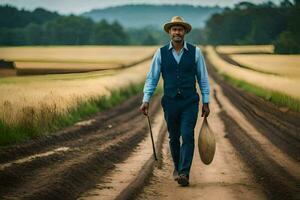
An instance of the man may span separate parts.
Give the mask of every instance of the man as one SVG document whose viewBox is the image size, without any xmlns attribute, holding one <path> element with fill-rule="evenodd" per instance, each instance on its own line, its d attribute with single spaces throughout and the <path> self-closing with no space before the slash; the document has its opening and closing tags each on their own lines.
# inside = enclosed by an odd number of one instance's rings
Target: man
<svg viewBox="0 0 300 200">
<path fill-rule="evenodd" d="M 181 186 L 185 186 L 189 185 L 189 174 L 194 152 L 194 129 L 197 121 L 199 101 L 199 96 L 196 90 L 196 77 L 200 87 L 202 98 L 202 116 L 208 117 L 210 111 L 209 106 L 209 99 L 210 89 L 207 71 L 203 56 L 199 48 L 184 41 L 184 37 L 191 29 L 191 25 L 187 23 L 179 16 L 174 16 L 170 22 L 164 25 L 164 29 L 169 35 L 171 39 L 170 43 L 158 49 L 155 54 L 144 86 L 144 93 L 143 102 L 140 109 L 144 115 L 148 115 L 149 102 L 153 93 L 155 90 L 161 73 L 164 81 L 164 95 L 161 101 L 169 135 L 169 141 L 170 149 L 174 165 L 173 177 Z M 182 138 L 182 144 L 180 144 L 180 135 Z"/>
</svg>

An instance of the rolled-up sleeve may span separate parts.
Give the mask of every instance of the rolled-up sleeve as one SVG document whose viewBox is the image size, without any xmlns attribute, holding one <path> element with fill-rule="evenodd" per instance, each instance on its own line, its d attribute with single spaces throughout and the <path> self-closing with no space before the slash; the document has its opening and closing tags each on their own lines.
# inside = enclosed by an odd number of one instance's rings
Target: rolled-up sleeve
<svg viewBox="0 0 300 200">
<path fill-rule="evenodd" d="M 202 99 L 202 103 L 209 103 L 210 87 L 207 70 L 205 62 L 204 57 L 199 47 L 196 47 L 196 57 L 197 75 L 196 73 L 198 83 L 201 91 Z"/>
<path fill-rule="evenodd" d="M 154 55 L 152 61 L 149 72 L 148 72 L 144 86 L 143 90 L 144 94 L 143 98 L 143 102 L 149 102 L 156 88 L 160 77 L 161 67 L 161 58 L 160 49 L 157 49 L 157 50 Z"/>
</svg>

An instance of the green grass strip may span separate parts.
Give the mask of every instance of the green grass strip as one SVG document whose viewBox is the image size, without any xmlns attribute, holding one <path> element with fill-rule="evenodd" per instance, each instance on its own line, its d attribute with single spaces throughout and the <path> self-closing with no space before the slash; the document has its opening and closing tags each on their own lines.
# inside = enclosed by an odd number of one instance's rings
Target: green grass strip
<svg viewBox="0 0 300 200">
<path fill-rule="evenodd" d="M 41 108 L 41 111 L 37 112 L 33 108 L 24 110 L 24 120 L 21 120 L 22 122 L 18 124 L 9 125 L 0 120 L 0 147 L 16 144 L 30 139 L 40 137 L 44 135 L 48 135 L 58 130 L 68 126 L 72 125 L 77 122 L 87 118 L 94 114 L 109 108 L 111 108 L 123 102 L 130 97 L 138 93 L 142 92 L 144 83 L 137 84 L 131 84 L 126 88 L 118 90 L 112 91 L 110 97 L 103 96 L 86 100 L 79 100 L 77 106 L 69 109 L 64 114 L 60 114 L 54 111 L 51 111 L 51 108 Z M 156 93 L 161 92 L 161 90 L 158 86 Z"/>
<path fill-rule="evenodd" d="M 278 106 L 281 107 L 286 107 L 290 109 L 291 110 L 298 112 L 300 111 L 300 100 L 287 95 L 279 92 L 263 88 L 235 78 L 226 74 L 221 74 L 224 78 L 227 81 L 233 85 L 253 94 L 273 103 Z"/>
</svg>

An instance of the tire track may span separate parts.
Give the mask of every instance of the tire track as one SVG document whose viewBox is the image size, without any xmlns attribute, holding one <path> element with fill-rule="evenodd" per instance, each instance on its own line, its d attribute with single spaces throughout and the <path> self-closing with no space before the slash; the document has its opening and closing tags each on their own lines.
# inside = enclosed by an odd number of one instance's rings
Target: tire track
<svg viewBox="0 0 300 200">
<path fill-rule="evenodd" d="M 269 157 L 259 143 L 253 139 L 240 127 L 236 121 L 232 118 L 224 111 L 220 112 L 220 117 L 224 122 L 225 126 L 228 137 L 234 146 L 242 156 L 247 164 L 250 165 L 253 170 L 255 176 L 258 183 L 262 184 L 267 190 L 267 196 L 271 199 L 296 199 L 299 194 L 299 180 L 298 180 L 291 176 L 280 166 Z"/>
</svg>

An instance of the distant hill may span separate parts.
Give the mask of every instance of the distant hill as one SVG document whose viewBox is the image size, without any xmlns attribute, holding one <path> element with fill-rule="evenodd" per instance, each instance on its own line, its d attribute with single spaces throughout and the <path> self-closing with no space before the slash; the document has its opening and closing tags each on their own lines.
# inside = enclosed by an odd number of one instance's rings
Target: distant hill
<svg viewBox="0 0 300 200">
<path fill-rule="evenodd" d="M 82 16 L 89 17 L 96 21 L 99 21 L 105 18 L 108 22 L 112 22 L 116 20 L 122 24 L 126 28 L 139 28 L 150 25 L 159 28 L 165 23 L 169 21 L 173 16 L 178 15 L 182 16 L 185 20 L 192 24 L 193 27 L 201 28 L 205 26 L 205 22 L 212 14 L 222 12 L 223 8 L 217 7 L 219 6 L 213 7 L 193 6 L 187 5 L 127 5 L 123 6 L 111 7 L 103 9 L 94 9 L 88 12 L 83 13 Z"/>
</svg>

